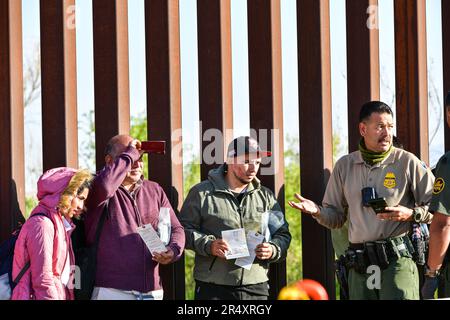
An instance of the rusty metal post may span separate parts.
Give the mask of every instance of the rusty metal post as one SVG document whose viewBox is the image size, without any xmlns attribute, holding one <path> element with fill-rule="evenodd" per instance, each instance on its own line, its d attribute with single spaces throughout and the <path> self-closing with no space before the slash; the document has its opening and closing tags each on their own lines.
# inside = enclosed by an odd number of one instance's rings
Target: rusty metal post
<svg viewBox="0 0 450 320">
<path fill-rule="evenodd" d="M 321 204 L 332 167 L 332 128 L 331 105 L 331 87 L 329 4 L 329 0 L 297 0 L 299 78 L 300 142 L 301 192 L 304 196 L 316 202 Z M 303 277 L 316 280 L 326 288 L 331 299 L 335 299 L 334 254 L 329 230 L 321 226 L 310 216 L 303 214 L 302 219 Z"/>
<path fill-rule="evenodd" d="M 248 8 L 248 30 L 250 109 L 250 124 L 254 138 L 258 139 L 262 147 L 267 147 L 273 151 L 270 165 L 266 164 L 261 167 L 259 175 L 263 185 L 267 187 L 273 191 L 284 212 L 284 155 L 283 132 L 282 83 L 281 42 L 281 17 L 279 0 L 264 0 L 258 1 L 248 0 L 247 4 Z M 286 286 L 286 262 L 271 265 L 269 274 L 270 284 L 270 298 L 275 299 L 282 287 Z M 264 129 L 268 132 L 259 131 Z"/>
<path fill-rule="evenodd" d="M 446 0 L 441 0 L 442 24 L 442 39 L 443 55 L 442 53 L 443 61 L 443 85 L 444 89 L 443 100 L 446 96 L 450 89 L 450 1 Z M 445 150 L 448 151 L 450 150 L 450 128 L 446 124 L 444 120 L 445 144 Z M 445 107 L 444 105 L 444 118 L 445 120 Z"/>
<path fill-rule="evenodd" d="M 231 139 L 233 126 L 232 89 L 231 44 L 231 25 L 230 0 L 197 0 L 198 46 L 198 58 L 199 64 L 198 68 L 199 86 L 199 112 L 201 125 L 202 143 L 202 151 L 201 180 L 207 179 L 209 170 L 217 167 L 224 159 L 223 153 Z M 215 129 L 217 134 L 220 132 L 224 139 L 220 141 L 216 141 L 204 133 L 210 129 Z M 211 152 L 206 148 L 211 143 L 220 146 Z M 215 161 L 211 164 L 210 155 Z"/>
<path fill-rule="evenodd" d="M 98 170 L 104 166 L 104 150 L 110 138 L 118 134 L 129 134 L 130 126 L 129 78 L 128 45 L 128 0 L 93 0 L 94 65 L 95 107 L 95 129 L 96 151 L 96 165 Z"/>
<path fill-rule="evenodd" d="M 0 146 L 0 204 L 2 208 L 0 215 L 0 242 L 8 237 L 19 221 L 23 221 L 22 215 L 25 211 L 24 201 L 25 197 L 24 158 L 24 116 L 23 93 L 22 34 L 22 6 L 21 1 L 11 0 L 0 0 L 0 114 L 0 135 L 2 139 Z"/>
<path fill-rule="evenodd" d="M 428 163 L 429 159 L 428 122 L 428 100 L 427 77 L 427 54 L 426 31 L 426 4 L 425 0 L 394 0 L 395 26 L 395 51 L 396 73 L 396 94 L 397 134 L 400 140 L 404 144 L 405 149 L 413 153 L 422 160 Z"/>
<path fill-rule="evenodd" d="M 41 48 L 42 120 L 43 124 L 42 129 L 43 167 L 44 171 L 54 167 L 65 166 L 78 167 L 78 140 L 77 105 L 76 60 L 75 8 L 75 0 L 54 1 L 50 0 L 40 0 Z"/>
<path fill-rule="evenodd" d="M 360 109 L 363 104 L 372 100 L 379 100 L 380 96 L 379 44 L 378 13 L 378 0 L 346 0 L 347 46 L 347 82 L 348 104 L 348 140 L 349 152 L 356 151 L 361 137 L 358 130 L 359 116 Z"/>
<path fill-rule="evenodd" d="M 149 178 L 159 183 L 163 188 L 169 199 L 174 210 L 177 214 L 181 208 L 183 197 L 183 172 L 181 148 L 182 144 L 181 131 L 181 93 L 179 17 L 179 0 L 146 0 L 145 4 L 147 75 L 147 99 L 148 139 L 153 140 L 166 140 L 166 155 L 149 155 Z M 166 266 L 161 266 L 160 272 L 164 289 L 165 299 L 174 299 L 181 300 L 185 298 L 184 258 L 176 263 Z"/>
</svg>

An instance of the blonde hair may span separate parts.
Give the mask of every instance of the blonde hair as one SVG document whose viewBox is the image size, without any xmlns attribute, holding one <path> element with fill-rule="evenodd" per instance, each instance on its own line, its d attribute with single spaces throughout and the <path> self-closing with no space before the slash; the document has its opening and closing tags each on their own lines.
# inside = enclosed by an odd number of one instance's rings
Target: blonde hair
<svg viewBox="0 0 450 320">
<path fill-rule="evenodd" d="M 82 169 L 77 172 L 74 175 L 71 179 L 69 183 L 62 193 L 59 202 L 58 207 L 61 212 L 65 212 L 69 210 L 71 205 L 72 197 L 77 194 L 81 192 L 86 188 L 89 188 L 91 181 L 92 183 L 93 176 L 87 169 Z"/>
</svg>

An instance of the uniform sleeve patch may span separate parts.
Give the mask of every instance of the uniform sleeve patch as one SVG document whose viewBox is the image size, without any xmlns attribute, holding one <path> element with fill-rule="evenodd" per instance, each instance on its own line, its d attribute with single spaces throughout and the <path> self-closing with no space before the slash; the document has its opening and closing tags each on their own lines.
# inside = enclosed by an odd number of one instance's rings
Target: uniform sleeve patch
<svg viewBox="0 0 450 320">
<path fill-rule="evenodd" d="M 437 194 L 441 193 L 444 189 L 445 185 L 445 181 L 441 178 L 437 178 L 435 181 L 433 189 L 433 194 Z"/>
</svg>

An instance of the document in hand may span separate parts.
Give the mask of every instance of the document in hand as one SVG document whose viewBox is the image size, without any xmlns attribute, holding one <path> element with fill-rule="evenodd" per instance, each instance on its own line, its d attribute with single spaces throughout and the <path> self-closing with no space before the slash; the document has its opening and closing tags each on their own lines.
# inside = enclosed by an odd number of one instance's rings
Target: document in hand
<svg viewBox="0 0 450 320">
<path fill-rule="evenodd" d="M 250 255 L 248 250 L 246 236 L 245 229 L 241 228 L 242 229 L 237 229 L 222 231 L 222 239 L 227 243 L 230 250 L 225 254 L 226 259 L 233 259 L 242 257 L 246 257 Z"/>
<path fill-rule="evenodd" d="M 255 250 L 258 245 L 263 242 L 264 238 L 265 237 L 261 234 L 253 231 L 249 231 L 247 235 L 247 239 L 248 249 L 250 254 L 248 257 L 244 257 L 236 259 L 235 264 L 247 270 L 250 270 L 253 264 L 256 254 Z"/>
<path fill-rule="evenodd" d="M 151 224 L 148 224 L 141 227 L 138 227 L 137 230 L 138 234 L 139 234 L 150 251 L 152 255 L 155 253 L 159 253 L 166 252 L 167 250 L 160 238 L 159 238 L 157 233 L 154 229 Z"/>
</svg>

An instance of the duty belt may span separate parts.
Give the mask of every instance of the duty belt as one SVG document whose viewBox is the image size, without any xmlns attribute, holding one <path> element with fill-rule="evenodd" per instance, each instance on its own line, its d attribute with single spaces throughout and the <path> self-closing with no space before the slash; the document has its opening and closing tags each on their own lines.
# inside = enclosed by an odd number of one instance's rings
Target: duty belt
<svg viewBox="0 0 450 320">
<path fill-rule="evenodd" d="M 415 250 L 407 234 L 403 236 L 394 237 L 383 240 L 361 243 L 350 243 L 349 247 L 345 254 L 348 269 L 349 268 L 353 268 L 360 273 L 365 274 L 368 266 L 372 265 L 376 265 L 385 270 L 388 267 L 389 263 L 402 257 L 412 258 Z"/>
</svg>

